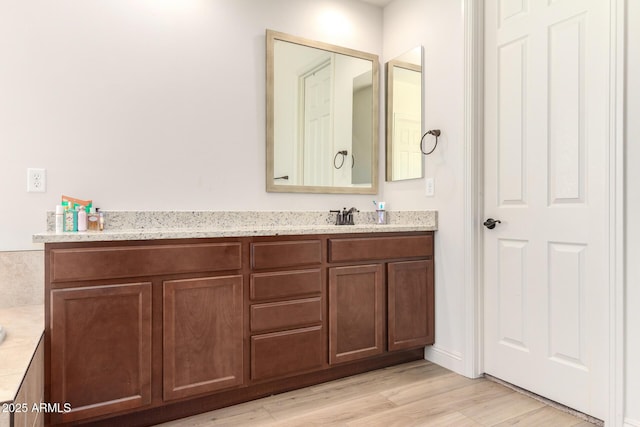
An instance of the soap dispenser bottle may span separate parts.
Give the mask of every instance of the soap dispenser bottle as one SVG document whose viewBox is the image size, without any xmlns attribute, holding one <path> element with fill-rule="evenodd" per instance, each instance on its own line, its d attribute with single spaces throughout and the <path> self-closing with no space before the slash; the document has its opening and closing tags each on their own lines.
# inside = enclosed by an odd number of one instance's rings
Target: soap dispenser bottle
<svg viewBox="0 0 640 427">
<path fill-rule="evenodd" d="M 78 222 L 77 231 L 82 232 L 87 231 L 87 214 L 86 209 L 83 205 L 78 207 L 77 222 Z"/>
</svg>

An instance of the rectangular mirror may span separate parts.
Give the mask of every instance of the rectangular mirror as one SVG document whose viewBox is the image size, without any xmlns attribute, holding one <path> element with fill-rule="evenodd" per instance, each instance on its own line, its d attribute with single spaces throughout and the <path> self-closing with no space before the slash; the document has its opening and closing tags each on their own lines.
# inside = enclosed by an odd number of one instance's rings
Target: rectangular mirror
<svg viewBox="0 0 640 427">
<path fill-rule="evenodd" d="M 378 56 L 367 53 L 267 30 L 267 150 L 266 189 L 270 192 L 376 194 L 378 186 L 379 70 Z"/>
<path fill-rule="evenodd" d="M 422 82 L 422 68 L 423 48 L 419 46 L 386 63 L 386 181 L 395 181 L 422 178 L 424 174 L 422 154 L 420 148 L 420 141 L 423 133 L 422 114 L 423 97 Z"/>
</svg>

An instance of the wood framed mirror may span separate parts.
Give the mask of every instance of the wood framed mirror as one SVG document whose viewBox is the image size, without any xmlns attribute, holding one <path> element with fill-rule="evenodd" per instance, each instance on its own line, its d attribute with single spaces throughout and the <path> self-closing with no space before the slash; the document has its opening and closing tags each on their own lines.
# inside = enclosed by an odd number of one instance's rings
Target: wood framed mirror
<svg viewBox="0 0 640 427">
<path fill-rule="evenodd" d="M 267 29 L 266 36 L 267 66 L 267 111 L 266 188 L 268 192 L 335 193 L 353 194 L 376 194 L 378 190 L 379 92 L 379 60 L 377 55 L 298 37 Z"/>
</svg>

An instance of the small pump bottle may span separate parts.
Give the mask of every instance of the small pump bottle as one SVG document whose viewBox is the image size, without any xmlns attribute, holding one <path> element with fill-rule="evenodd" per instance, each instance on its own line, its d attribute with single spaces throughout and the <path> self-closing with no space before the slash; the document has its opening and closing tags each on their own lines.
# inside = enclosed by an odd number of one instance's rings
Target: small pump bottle
<svg viewBox="0 0 640 427">
<path fill-rule="evenodd" d="M 99 219 L 99 231 L 103 231 L 105 226 L 105 219 L 104 212 L 98 210 L 100 209 L 96 208 L 96 211 L 98 211 Z"/>
<path fill-rule="evenodd" d="M 64 208 L 61 204 L 56 206 L 55 215 L 55 232 L 58 233 L 62 233 L 64 230 Z"/>
<path fill-rule="evenodd" d="M 78 209 L 78 226 L 77 231 L 82 232 L 87 231 L 87 214 L 86 210 L 84 206 L 80 206 Z"/>
</svg>

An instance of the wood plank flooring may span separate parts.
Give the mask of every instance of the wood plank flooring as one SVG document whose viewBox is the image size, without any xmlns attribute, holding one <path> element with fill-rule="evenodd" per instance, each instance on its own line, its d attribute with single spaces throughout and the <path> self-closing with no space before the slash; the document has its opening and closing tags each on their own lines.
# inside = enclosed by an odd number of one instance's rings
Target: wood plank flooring
<svg viewBox="0 0 640 427">
<path fill-rule="evenodd" d="M 163 427 L 248 426 L 391 426 L 550 426 L 557 427 L 594 425 L 487 379 L 469 379 L 426 361 L 417 361 L 350 377 L 241 404 L 162 424 Z"/>
</svg>

